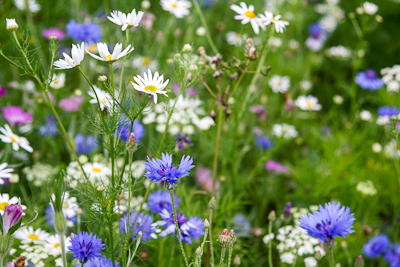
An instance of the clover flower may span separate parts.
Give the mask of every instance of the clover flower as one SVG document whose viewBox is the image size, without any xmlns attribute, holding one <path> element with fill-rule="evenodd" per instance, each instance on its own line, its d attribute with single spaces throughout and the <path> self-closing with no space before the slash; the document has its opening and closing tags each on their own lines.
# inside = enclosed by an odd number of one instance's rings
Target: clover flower
<svg viewBox="0 0 400 267">
<path fill-rule="evenodd" d="M 61 99 L 58 104 L 61 109 L 67 112 L 75 112 L 79 110 L 82 102 L 83 102 L 83 97 L 79 96 L 74 96 L 74 95 L 67 98 Z"/>
<path fill-rule="evenodd" d="M 345 237 L 345 236 L 354 232 L 352 229 L 353 223 L 355 221 L 354 214 L 350 214 L 350 208 L 346 207 L 340 205 L 340 203 L 331 202 L 324 205 L 326 206 L 319 205 L 319 211 L 314 211 L 313 214 L 308 213 L 308 214 L 301 217 L 299 221 L 300 223 L 300 227 L 306 230 L 310 236 L 321 239 L 324 242 L 332 240 L 337 236 Z"/>
<path fill-rule="evenodd" d="M 108 45 L 105 43 L 98 42 L 100 43 L 97 43 L 97 49 L 99 53 L 100 57 L 92 53 L 87 50 L 86 51 L 89 55 L 98 60 L 105 62 L 110 63 L 114 62 L 132 52 L 135 49 L 129 44 L 122 52 L 122 45 L 123 44 L 119 43 L 116 44 L 112 53 L 109 52 Z"/>
<path fill-rule="evenodd" d="M 177 181 L 181 178 L 188 176 L 191 169 L 195 167 L 192 163 L 193 163 L 193 159 L 189 156 L 182 156 L 182 158 L 179 166 L 177 168 L 172 162 L 172 156 L 167 153 L 162 153 L 162 159 L 151 159 L 147 157 L 148 162 L 145 163 L 147 173 L 144 175 L 148 178 L 156 183 L 162 182 L 166 182 L 169 187 L 174 186 L 172 185 L 177 185 Z"/>
<path fill-rule="evenodd" d="M 140 213 L 137 219 L 136 224 L 134 225 L 135 221 L 138 212 L 131 212 L 129 216 L 129 223 L 128 220 L 128 214 L 127 214 L 119 220 L 120 230 L 125 234 L 130 233 L 132 240 L 134 240 L 138 237 L 138 233 L 142 231 L 142 235 L 141 240 L 145 242 L 146 241 L 151 238 L 158 238 L 155 234 L 156 229 L 153 225 L 153 220 L 152 216 L 148 215 L 143 214 L 145 213 Z M 133 224 L 134 226 L 134 227 L 132 229 Z"/>
<path fill-rule="evenodd" d="M 71 69 L 76 67 L 79 66 L 84 58 L 84 53 L 85 49 L 84 46 L 84 42 L 83 42 L 79 45 L 78 43 L 77 45 L 73 44 L 72 47 L 71 52 L 71 56 L 65 53 L 63 53 L 64 59 L 60 59 L 56 61 L 55 61 L 53 65 L 58 69 Z"/>
<path fill-rule="evenodd" d="M 104 244 L 102 243 L 102 239 L 97 237 L 96 234 L 86 232 L 82 232 L 74 236 L 70 239 L 71 244 L 68 248 L 75 259 L 80 261 L 82 263 L 101 257 L 100 251 L 104 249 Z"/>
<path fill-rule="evenodd" d="M 159 213 L 163 211 L 165 208 L 168 212 L 172 212 L 172 205 L 170 193 L 166 191 L 159 190 L 149 195 L 147 205 L 148 203 L 149 209 L 150 211 L 154 213 Z M 178 196 L 174 196 L 175 208 L 177 209 L 181 200 Z"/>
<path fill-rule="evenodd" d="M 363 89 L 367 89 L 373 91 L 377 90 L 383 86 L 384 86 L 384 81 L 383 83 L 382 79 L 377 77 L 377 73 L 373 70 L 370 69 L 363 72 L 358 72 L 355 79 L 356 84 L 360 86 Z"/>
<path fill-rule="evenodd" d="M 369 258 L 377 258 L 384 254 L 388 251 L 390 245 L 390 241 L 388 237 L 384 234 L 380 234 L 371 238 L 367 243 L 365 243 L 362 250 L 365 255 Z"/>
<path fill-rule="evenodd" d="M 143 16 L 144 12 L 140 11 L 137 14 L 135 9 L 133 9 L 131 13 L 126 14 L 120 11 L 116 11 L 116 10 L 111 13 L 111 18 L 110 16 L 106 17 L 112 22 L 118 25 L 122 26 L 122 31 L 124 31 L 132 27 L 137 27 L 139 24 Z"/>
</svg>

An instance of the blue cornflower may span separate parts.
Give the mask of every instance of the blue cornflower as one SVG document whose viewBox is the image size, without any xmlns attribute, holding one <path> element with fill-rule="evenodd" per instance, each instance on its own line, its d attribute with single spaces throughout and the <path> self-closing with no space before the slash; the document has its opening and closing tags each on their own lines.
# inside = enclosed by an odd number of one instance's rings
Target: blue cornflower
<svg viewBox="0 0 400 267">
<path fill-rule="evenodd" d="M 159 190 L 149 195 L 148 199 L 148 203 L 149 210 L 153 212 L 154 213 L 160 213 L 165 208 L 168 212 L 172 212 L 172 205 L 170 193 L 166 191 Z M 175 208 L 177 209 L 181 200 L 179 197 L 174 196 Z"/>
<path fill-rule="evenodd" d="M 242 214 L 236 214 L 233 220 L 233 227 L 235 230 L 235 232 L 238 236 L 243 235 L 241 236 L 246 236 L 250 234 L 251 230 L 251 225 L 248 219 Z"/>
<path fill-rule="evenodd" d="M 97 149 L 99 140 L 98 139 L 97 137 L 89 135 L 85 137 L 85 135 L 81 133 L 77 134 L 74 141 L 75 141 L 76 149 L 76 153 L 81 155 L 82 154 L 90 154 L 95 150 Z"/>
<path fill-rule="evenodd" d="M 97 237 L 96 234 L 86 232 L 82 232 L 73 236 L 70 241 L 72 245 L 68 247 L 74 258 L 78 260 L 82 263 L 92 260 L 101 256 L 100 251 L 104 249 L 104 244 L 102 244 L 102 239 Z"/>
<path fill-rule="evenodd" d="M 353 222 L 355 221 L 354 214 L 350 214 L 350 208 L 346 207 L 340 205 L 340 203 L 331 202 L 325 204 L 325 208 L 319 205 L 319 211 L 314 211 L 312 215 L 309 213 L 303 216 L 299 219 L 300 227 L 307 230 L 308 234 L 314 238 L 318 238 L 325 242 L 328 241 L 333 240 L 335 236 L 339 236 L 344 237 L 349 234 L 355 232 L 352 230 Z"/>
<path fill-rule="evenodd" d="M 177 134 L 175 138 L 175 150 L 178 151 L 176 150 L 180 149 L 185 152 L 188 146 L 193 146 L 193 143 L 190 138 L 184 135 L 178 134 Z"/>
<path fill-rule="evenodd" d="M 323 46 L 327 37 L 327 33 L 325 29 L 318 23 L 314 23 L 309 26 L 309 35 L 311 35 L 307 38 L 306 43 L 307 47 L 314 51 L 319 51 Z"/>
<path fill-rule="evenodd" d="M 46 136 L 46 135 L 54 137 L 55 136 L 56 136 L 57 131 L 57 127 L 56 120 L 54 115 L 50 115 L 47 119 L 45 125 L 41 125 L 39 128 L 39 132 L 42 136 Z"/>
<path fill-rule="evenodd" d="M 167 153 L 162 153 L 162 159 L 151 159 L 147 156 L 148 162 L 145 163 L 147 173 L 144 175 L 151 180 L 157 183 L 162 182 L 162 181 L 166 182 L 170 185 L 177 185 L 178 179 L 188 176 L 191 169 L 195 167 L 192 163 L 193 163 L 193 159 L 189 156 L 183 156 L 180 163 L 179 167 L 176 167 L 172 162 L 172 156 Z"/>
<path fill-rule="evenodd" d="M 132 240 L 134 240 L 138 237 L 138 233 L 141 231 L 142 232 L 142 236 L 141 241 L 145 241 L 150 238 L 156 238 L 155 232 L 155 228 L 156 227 L 152 226 L 153 220 L 152 216 L 143 214 L 144 213 L 140 213 L 138 217 L 135 225 L 133 229 L 132 230 L 132 226 L 135 222 L 136 217 L 138 213 L 139 212 L 132 212 L 129 216 L 129 230 L 127 231 L 131 231 L 131 236 Z M 119 220 L 120 229 L 126 236 L 126 231 L 128 227 L 127 223 L 128 219 L 128 214 L 127 214 L 122 218 Z"/>
<path fill-rule="evenodd" d="M 374 91 L 380 88 L 384 85 L 382 79 L 378 78 L 376 72 L 373 70 L 369 69 L 363 72 L 359 72 L 356 76 L 355 80 L 356 84 L 360 86 L 363 89 L 367 89 L 373 91 Z"/>
<path fill-rule="evenodd" d="M 120 122 L 119 120 L 118 127 L 118 137 L 119 137 L 125 142 L 126 142 L 130 134 L 130 130 L 131 122 L 125 115 L 121 115 Z M 136 119 L 133 124 L 133 132 L 135 135 L 138 144 L 140 144 L 140 139 L 144 136 L 145 130 L 143 126 L 138 119 Z"/>
<path fill-rule="evenodd" d="M 388 117 L 395 116 L 399 115 L 399 108 L 394 106 L 383 106 L 378 108 L 378 115 L 384 117 Z"/>
<path fill-rule="evenodd" d="M 102 257 L 94 259 L 91 260 L 84 264 L 84 267 L 113 267 L 113 262 L 105 256 L 102 256 Z M 120 267 L 119 263 L 117 262 L 115 262 L 115 267 Z M 75 265 L 75 267 L 80 267 L 80 265 Z"/>
<path fill-rule="evenodd" d="M 179 230 L 180 228 L 182 242 L 186 242 L 192 245 L 192 239 L 196 239 L 204 235 L 204 220 L 200 218 L 196 217 L 192 217 L 188 219 L 185 217 L 183 212 L 176 214 Z M 160 214 L 163 220 L 156 223 L 166 228 L 165 230 L 160 233 L 160 236 L 166 236 L 169 234 L 175 234 L 176 230 L 176 227 L 173 214 L 172 212 L 168 212 L 165 208 Z"/>
<path fill-rule="evenodd" d="M 260 148 L 264 150 L 267 150 L 273 147 L 274 146 L 274 142 L 269 138 L 265 136 L 258 136 L 256 139 L 256 145 L 259 149 Z"/>
<path fill-rule="evenodd" d="M 72 18 L 66 26 L 66 29 L 67 35 L 71 37 L 74 41 L 78 42 L 95 43 L 101 40 L 102 36 L 102 32 L 101 28 L 98 24 L 94 23 L 89 23 L 85 24 L 81 23 L 78 23 L 74 20 Z"/>
<path fill-rule="evenodd" d="M 389 263 L 390 267 L 400 267 L 400 244 L 393 244 L 395 245 L 390 245 L 389 250 L 387 250 L 384 256 L 384 259 Z"/>
<path fill-rule="evenodd" d="M 382 234 L 376 236 L 371 238 L 367 243 L 365 243 L 362 250 L 365 255 L 369 258 L 377 258 L 379 257 L 387 251 L 390 244 L 390 240 L 389 239 L 386 235 Z"/>
</svg>

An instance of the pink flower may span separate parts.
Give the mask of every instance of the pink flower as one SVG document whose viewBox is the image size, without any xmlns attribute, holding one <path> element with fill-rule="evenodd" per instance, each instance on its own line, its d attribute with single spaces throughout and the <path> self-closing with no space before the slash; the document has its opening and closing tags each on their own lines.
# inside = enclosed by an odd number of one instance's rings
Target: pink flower
<svg viewBox="0 0 400 267">
<path fill-rule="evenodd" d="M 0 98 L 2 98 L 6 96 L 7 94 L 6 88 L 4 86 L 0 85 Z"/>
<path fill-rule="evenodd" d="M 257 105 L 250 107 L 250 111 L 255 114 L 258 115 L 258 121 L 262 121 L 266 118 L 267 114 L 267 112 L 265 108 L 261 105 Z"/>
<path fill-rule="evenodd" d="M 196 90 L 193 88 L 186 88 L 185 91 L 187 95 L 192 96 L 196 96 L 197 94 Z M 174 83 L 173 86 L 173 91 L 175 95 L 178 95 L 180 90 L 179 84 L 178 83 Z"/>
<path fill-rule="evenodd" d="M 50 40 L 50 36 L 54 35 L 55 36 L 56 36 L 58 41 L 59 41 L 65 38 L 65 34 L 61 29 L 55 28 L 48 28 L 50 29 L 46 29 L 42 30 L 42 34 L 46 39 Z"/>
<path fill-rule="evenodd" d="M 143 15 L 140 25 L 141 27 L 142 25 L 145 29 L 150 30 L 152 29 L 155 18 L 155 17 L 156 16 L 151 13 L 145 12 Z"/>
<path fill-rule="evenodd" d="M 276 174 L 283 173 L 287 173 L 289 171 L 288 167 L 287 167 L 283 165 L 278 162 L 272 161 L 267 161 L 265 165 L 265 167 L 267 170 L 275 172 Z"/>
<path fill-rule="evenodd" d="M 65 98 L 61 100 L 60 99 L 59 106 L 60 108 L 67 112 L 73 112 L 78 111 L 83 100 L 83 97 L 75 96 L 70 96 L 72 97 Z"/>
<path fill-rule="evenodd" d="M 2 110 L 4 118 L 13 126 L 27 124 L 31 122 L 33 118 L 32 114 L 28 112 L 24 112 L 23 108 L 18 106 L 11 106 L 9 107 L 3 107 Z"/>
<path fill-rule="evenodd" d="M 3 222 L 3 233 L 6 234 L 7 234 L 11 227 L 15 225 L 23 214 L 23 210 L 21 206 L 20 205 L 16 205 L 12 204 L 10 206 L 6 206 L 4 209 Z"/>
<path fill-rule="evenodd" d="M 195 175 L 195 179 L 199 182 L 204 190 L 211 191 L 212 189 L 213 181 L 210 169 L 202 167 L 197 167 Z M 215 187 L 216 191 L 219 187 L 219 183 L 217 180 Z"/>
</svg>

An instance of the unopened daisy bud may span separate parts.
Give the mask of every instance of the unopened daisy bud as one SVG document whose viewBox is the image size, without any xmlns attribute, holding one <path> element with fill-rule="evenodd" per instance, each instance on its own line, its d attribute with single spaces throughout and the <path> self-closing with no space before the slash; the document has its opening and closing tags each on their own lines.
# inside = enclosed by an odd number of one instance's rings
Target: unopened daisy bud
<svg viewBox="0 0 400 267">
<path fill-rule="evenodd" d="M 272 67 L 271 66 L 265 67 L 265 66 L 261 68 L 260 73 L 261 75 L 266 76 L 267 76 Z"/>
<path fill-rule="evenodd" d="M 82 91 L 80 89 L 76 89 L 74 92 L 75 95 L 77 96 L 81 96 L 82 95 Z"/>
<path fill-rule="evenodd" d="M 10 183 L 18 183 L 19 181 L 19 175 L 17 174 L 12 174 L 10 179 L 9 180 Z"/>
<path fill-rule="evenodd" d="M 127 140 L 126 144 L 126 148 L 128 152 L 133 153 L 135 151 L 136 151 L 138 145 L 137 144 L 137 140 L 135 134 L 132 132 L 131 132 Z"/>
<path fill-rule="evenodd" d="M 106 82 L 107 80 L 107 76 L 105 75 L 101 75 L 98 77 L 98 81 L 101 82 Z"/>
<path fill-rule="evenodd" d="M 353 266 L 358 267 L 364 267 L 364 261 L 362 255 L 359 255 L 356 260 L 355 263 L 355 265 Z"/>
<path fill-rule="evenodd" d="M 362 7 L 358 7 L 357 9 L 356 7 L 356 13 L 360 15 L 362 15 L 364 13 L 364 9 Z"/>
<path fill-rule="evenodd" d="M 335 95 L 333 98 L 333 102 L 338 105 L 341 105 L 342 104 L 344 100 L 342 96 L 338 95 Z"/>
<path fill-rule="evenodd" d="M 350 12 L 348 15 L 348 16 L 350 19 L 354 19 L 355 17 L 355 13 L 354 12 Z"/>
<path fill-rule="evenodd" d="M 268 218 L 268 220 L 271 222 L 275 221 L 276 217 L 276 214 L 274 210 L 273 210 L 269 213 Z"/>
<path fill-rule="evenodd" d="M 236 235 L 233 229 L 232 228 L 230 232 L 229 232 L 231 239 L 231 244 L 233 244 L 236 240 Z"/>
<path fill-rule="evenodd" d="M 16 22 L 15 18 L 10 18 L 12 19 L 6 19 L 6 29 L 10 31 L 16 31 L 19 27 L 19 26 Z"/>
<path fill-rule="evenodd" d="M 192 50 L 192 46 L 189 44 L 185 44 L 183 47 L 182 52 L 185 53 L 190 53 Z"/>
<path fill-rule="evenodd" d="M 78 159 L 81 164 L 84 164 L 88 162 L 88 157 L 85 155 L 80 155 Z"/>
<path fill-rule="evenodd" d="M 222 233 L 219 236 L 217 240 L 219 244 L 223 247 L 227 247 L 232 243 L 232 239 L 228 230 L 226 229 L 224 229 Z"/>
<path fill-rule="evenodd" d="M 314 256 L 317 261 L 320 261 L 322 259 L 322 255 L 321 255 L 320 251 L 317 251 Z"/>
<path fill-rule="evenodd" d="M 204 221 L 204 226 L 205 228 L 209 228 L 210 226 L 210 224 L 208 220 L 206 218 Z"/>
<path fill-rule="evenodd" d="M 53 35 L 52 35 L 49 37 L 50 41 L 56 41 L 57 40 L 57 36 Z"/>
<path fill-rule="evenodd" d="M 197 256 L 201 257 L 202 255 L 201 246 L 199 246 L 196 250 L 195 252 Z"/>
<path fill-rule="evenodd" d="M 234 266 L 240 266 L 241 263 L 240 258 L 238 255 L 236 255 L 233 262 Z"/>
<path fill-rule="evenodd" d="M 97 191 L 99 192 L 103 192 L 105 190 L 105 186 L 103 185 L 98 185 L 96 188 Z"/>
<path fill-rule="evenodd" d="M 200 27 L 196 30 L 196 34 L 199 36 L 204 36 L 206 33 L 206 29 L 204 27 Z"/>
<path fill-rule="evenodd" d="M 216 206 L 216 201 L 215 197 L 212 197 L 211 200 L 210 200 L 208 205 L 210 209 L 214 210 Z"/>
<path fill-rule="evenodd" d="M 138 237 L 141 238 L 143 233 L 141 232 L 143 231 L 139 231 L 138 233 Z"/>
<path fill-rule="evenodd" d="M 141 9 L 144 9 L 145 10 L 150 8 L 151 6 L 151 5 L 150 1 L 145 0 L 145 2 L 144 0 L 141 4 Z"/>
<path fill-rule="evenodd" d="M 383 21 L 383 20 L 382 16 L 378 15 L 374 17 L 376 18 L 375 19 L 378 23 L 382 23 Z"/>
</svg>

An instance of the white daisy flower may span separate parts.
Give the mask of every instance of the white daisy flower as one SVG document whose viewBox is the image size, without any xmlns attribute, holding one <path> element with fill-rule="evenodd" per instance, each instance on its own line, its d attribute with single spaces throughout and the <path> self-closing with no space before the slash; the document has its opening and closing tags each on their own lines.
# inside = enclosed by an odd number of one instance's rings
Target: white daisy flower
<svg viewBox="0 0 400 267">
<path fill-rule="evenodd" d="M 10 199 L 10 198 L 9 194 L 5 193 L 1 194 L 0 195 L 0 214 L 3 215 L 4 215 L 4 211 L 6 206 L 10 206 L 11 204 L 18 205 L 19 205 L 19 199 L 16 197 L 15 196 Z M 20 205 L 24 211 L 25 210 L 28 208 L 24 205 Z M 23 215 L 25 215 L 24 212 Z"/>
<path fill-rule="evenodd" d="M 32 242 L 36 244 L 38 243 L 42 243 L 46 241 L 47 241 L 50 236 L 50 234 L 44 231 L 39 228 L 35 230 L 34 230 L 32 226 L 30 226 L 26 228 L 21 228 L 16 231 L 14 235 L 15 238 L 19 239 L 24 243 L 28 243 Z"/>
<path fill-rule="evenodd" d="M 142 73 L 143 72 L 147 71 L 147 69 L 154 71 L 157 69 L 158 65 L 158 61 L 145 56 L 137 56 L 139 57 L 135 57 L 132 62 L 132 66 L 137 69 L 140 69 Z"/>
<path fill-rule="evenodd" d="M 4 184 L 4 180 L 2 179 L 6 178 L 10 179 L 12 176 L 12 172 L 15 170 L 11 168 L 7 168 L 8 164 L 7 163 L 3 163 L 1 164 L 0 165 L 0 184 Z"/>
<path fill-rule="evenodd" d="M 96 104 L 98 103 L 97 99 L 98 97 L 98 99 L 100 103 L 100 108 L 103 112 L 104 108 L 108 108 L 106 109 L 111 112 L 113 110 L 114 102 L 111 95 L 107 92 L 102 90 L 98 87 L 94 85 L 93 88 L 95 90 L 96 94 L 92 91 L 89 91 L 88 94 L 93 98 L 88 102 L 92 104 Z M 97 94 L 97 98 L 96 97 Z"/>
<path fill-rule="evenodd" d="M 157 105 L 157 94 L 162 94 L 168 97 L 167 92 L 163 90 L 168 84 L 169 80 L 164 81 L 164 76 L 162 75 L 160 76 L 158 72 L 155 72 L 154 76 L 154 78 L 150 69 L 148 69 L 147 75 L 144 71 L 143 77 L 139 76 L 140 75 L 136 76 L 133 77 L 136 82 L 137 83 L 131 82 L 135 90 L 149 94 L 150 94 L 154 97 L 154 101 Z"/>
<path fill-rule="evenodd" d="M 232 31 L 231 31 L 226 34 L 226 39 L 229 45 L 241 46 L 240 45 L 248 38 L 247 34 L 242 34 Z"/>
<path fill-rule="evenodd" d="M 67 218 L 71 218 L 75 216 L 79 207 L 77 203 L 77 198 L 75 197 L 71 197 L 69 194 L 69 192 L 65 192 L 63 202 L 62 209 L 63 213 Z M 56 195 L 52 194 L 52 200 L 55 201 L 55 196 Z M 50 204 L 52 207 L 52 203 L 50 200 Z"/>
<path fill-rule="evenodd" d="M 314 111 L 312 110 L 317 111 L 321 110 L 322 106 L 319 104 L 318 103 L 318 99 L 315 97 L 311 95 L 307 95 L 309 96 L 300 96 L 296 99 L 295 103 L 297 107 L 299 107 L 301 110 Z"/>
<path fill-rule="evenodd" d="M 290 87 L 290 78 L 287 76 L 285 76 L 273 75 L 269 81 L 269 84 L 272 89 L 273 92 L 276 93 L 284 93 L 288 91 Z"/>
<path fill-rule="evenodd" d="M 289 22 L 287 21 L 280 20 L 281 16 L 282 15 L 278 15 L 274 17 L 272 12 L 266 11 L 265 10 L 265 14 L 260 14 L 260 19 L 264 26 L 266 26 L 272 23 L 275 24 L 275 28 L 276 32 L 280 33 L 284 33 L 283 32 L 284 28 L 289 25 Z"/>
<path fill-rule="evenodd" d="M 316 267 L 318 264 L 317 260 L 313 257 L 308 257 L 304 259 L 304 261 L 305 267 Z"/>
<path fill-rule="evenodd" d="M 190 14 L 189 8 L 191 7 L 191 3 L 189 1 L 183 0 L 161 0 L 161 5 L 164 10 L 169 12 L 178 18 L 182 18 Z"/>
<path fill-rule="evenodd" d="M 71 69 L 76 67 L 79 66 L 84 58 L 84 50 L 85 52 L 84 42 L 83 42 L 79 45 L 78 43 L 77 45 L 73 44 L 72 46 L 71 53 L 72 57 L 65 53 L 63 53 L 64 59 L 60 59 L 56 61 L 55 61 L 53 65 L 58 69 Z"/>
<path fill-rule="evenodd" d="M 14 0 L 14 3 L 17 8 L 21 10 L 26 10 L 28 6 L 28 9 L 29 11 L 35 13 L 39 11 L 40 11 L 41 7 L 39 4 L 37 4 L 36 0 Z"/>
<path fill-rule="evenodd" d="M 234 17 L 237 20 L 241 20 L 241 23 L 244 25 L 250 22 L 251 25 L 255 33 L 258 34 L 260 33 L 260 28 L 265 29 L 264 25 L 265 24 L 261 23 L 260 18 L 258 18 L 253 5 L 249 5 L 247 8 L 247 4 L 243 2 L 240 2 L 240 6 L 236 5 L 231 5 L 230 8 L 234 11 L 239 14 Z"/>
<path fill-rule="evenodd" d="M 63 87 L 64 87 L 65 83 L 65 79 L 66 77 L 65 73 L 61 73 L 59 74 L 54 74 L 52 80 L 52 81 L 49 86 L 54 89 L 59 89 Z"/>
<path fill-rule="evenodd" d="M 48 253 L 53 256 L 55 257 L 61 255 L 62 251 L 60 241 L 60 237 L 57 233 L 56 235 L 52 235 L 47 238 L 47 243 L 44 244 L 44 246 L 48 249 Z M 66 237 L 65 240 L 65 245 L 66 251 L 68 251 L 68 247 L 71 245 L 70 238 L 71 237 Z"/>
<path fill-rule="evenodd" d="M 95 163 L 97 162 L 92 163 L 88 162 L 83 165 L 83 168 L 85 172 L 86 173 L 92 178 L 101 178 L 106 177 L 109 175 L 111 175 L 111 169 L 107 167 L 100 163 Z"/>
<path fill-rule="evenodd" d="M 284 124 L 277 124 L 273 125 L 272 131 L 273 135 L 277 136 L 278 137 L 283 137 L 284 139 L 288 139 L 295 138 L 298 136 L 298 132 L 296 130 L 294 126 L 283 123 Z"/>
<path fill-rule="evenodd" d="M 8 19 L 7 17 L 6 22 L 6 29 L 9 30 L 15 30 L 19 28 L 19 26 L 16 22 L 15 18 Z"/>
<path fill-rule="evenodd" d="M 0 138 L 2 142 L 7 143 L 11 143 L 14 151 L 18 151 L 20 147 L 27 151 L 31 153 L 33 152 L 33 148 L 30 146 L 28 141 L 25 137 L 21 137 L 13 133 L 9 125 L 5 123 L 5 126 L 0 128 L 0 132 L 4 134 L 0 136 Z"/>
<path fill-rule="evenodd" d="M 121 43 L 117 43 L 114 48 L 113 53 L 110 54 L 107 44 L 99 42 L 98 44 L 97 42 L 97 49 L 99 53 L 100 56 L 94 54 L 86 50 L 86 52 L 94 58 L 98 60 L 103 61 L 109 63 L 115 62 L 117 60 L 125 56 L 134 50 L 134 48 L 129 44 L 122 52 L 122 45 Z"/>
<path fill-rule="evenodd" d="M 135 9 L 133 9 L 131 13 L 126 14 L 116 10 L 111 13 L 111 18 L 110 16 L 106 17 L 112 22 L 118 25 L 122 26 L 122 31 L 124 31 L 132 27 L 137 27 L 139 24 L 143 16 L 144 12 L 140 11 L 137 14 Z"/>
</svg>

